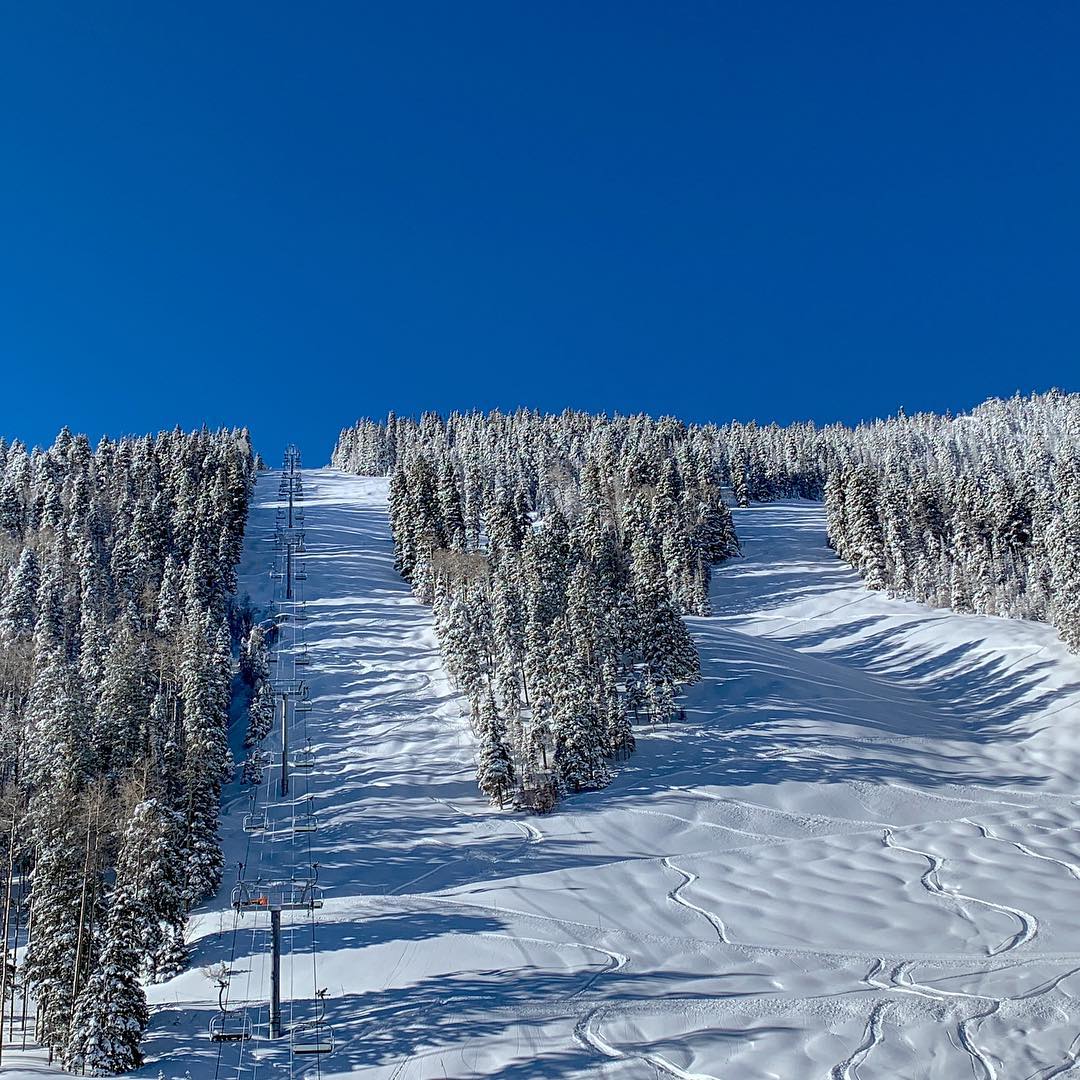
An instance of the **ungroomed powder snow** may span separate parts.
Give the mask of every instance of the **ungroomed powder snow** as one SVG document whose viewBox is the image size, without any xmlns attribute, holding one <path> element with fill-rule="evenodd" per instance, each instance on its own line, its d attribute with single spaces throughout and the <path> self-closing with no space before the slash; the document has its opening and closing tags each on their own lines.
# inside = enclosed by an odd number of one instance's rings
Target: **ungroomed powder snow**
<svg viewBox="0 0 1080 1080">
<path fill-rule="evenodd" d="M 315 1076 L 405 1080 L 439 1077 L 567 1077 L 873 1080 L 1043 1080 L 1072 1074 L 1080 1045 L 1080 849 L 1074 796 L 1080 746 L 1080 665 L 1043 625 L 935 611 L 868 591 L 827 548 L 821 504 L 769 504 L 734 512 L 745 555 L 714 573 L 712 618 L 688 619 L 701 651 L 703 679 L 687 693 L 685 722 L 637 731 L 640 747 L 607 790 L 565 798 L 550 817 L 491 809 L 474 788 L 474 741 L 464 709 L 441 668 L 430 615 L 394 571 L 384 480 L 306 470 L 306 586 L 312 710 L 305 723 L 318 764 L 292 795 L 312 794 L 321 829 L 297 842 L 288 827 L 293 805 L 274 797 L 268 813 L 281 827 L 255 844 L 240 829 L 249 794 L 230 786 L 223 827 L 230 868 L 221 896 L 193 918 L 194 959 L 189 972 L 149 991 L 153 1008 L 145 1077 L 242 1078 Z M 303 863 L 309 839 L 324 891 L 313 970 L 311 919 L 285 916 L 283 990 L 286 1027 L 311 1017 L 314 986 L 325 987 L 336 1049 L 319 1059 L 292 1057 L 288 1040 L 212 1044 L 205 1035 L 217 994 L 200 969 L 231 963 L 230 1003 L 265 1033 L 269 943 L 266 914 L 235 917 L 228 900 L 237 860 L 268 874 Z M 241 592 L 268 604 L 278 475 L 259 480 L 241 576 Z"/>
</svg>

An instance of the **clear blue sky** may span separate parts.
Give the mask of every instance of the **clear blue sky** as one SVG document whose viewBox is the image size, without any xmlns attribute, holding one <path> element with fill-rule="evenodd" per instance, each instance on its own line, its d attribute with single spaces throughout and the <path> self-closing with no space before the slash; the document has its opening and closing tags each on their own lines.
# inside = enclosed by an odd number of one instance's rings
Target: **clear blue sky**
<svg viewBox="0 0 1080 1080">
<path fill-rule="evenodd" d="M 882 3 L 657 2 L 477 3 L 34 3 L 6 4 L 0 30 L 0 356 L 5 374 L 0 432 L 46 442 L 63 422 L 93 435 L 207 423 L 249 424 L 268 458 L 296 438 L 312 464 L 324 461 L 339 427 L 361 415 L 491 406 L 670 412 L 692 419 L 856 420 L 904 408 L 966 408 L 989 394 L 1080 384 L 1080 6 L 1074 2 Z"/>
</svg>

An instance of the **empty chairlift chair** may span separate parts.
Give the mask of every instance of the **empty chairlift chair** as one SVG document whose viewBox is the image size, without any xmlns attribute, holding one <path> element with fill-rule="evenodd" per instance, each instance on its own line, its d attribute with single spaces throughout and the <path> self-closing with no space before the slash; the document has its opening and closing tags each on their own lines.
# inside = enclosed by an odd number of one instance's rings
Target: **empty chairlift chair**
<svg viewBox="0 0 1080 1080">
<path fill-rule="evenodd" d="M 267 818 L 264 810 L 254 810 L 244 816 L 243 823 L 243 832 L 250 834 L 255 834 L 264 831 L 267 826 Z"/>
<path fill-rule="evenodd" d="M 293 755 L 292 766 L 295 771 L 309 772 L 313 770 L 315 766 L 315 755 L 309 745 L 306 749 L 298 751 Z"/>
<path fill-rule="evenodd" d="M 293 833 L 312 833 L 318 830 L 319 822 L 313 808 L 313 797 L 309 796 L 294 810 L 293 825 Z"/>
<path fill-rule="evenodd" d="M 334 1033 L 324 1018 L 326 989 L 317 992 L 318 1014 L 316 1019 L 295 1024 L 290 1033 L 292 1053 L 296 1055 L 319 1055 L 332 1053 L 334 1049 Z"/>
<path fill-rule="evenodd" d="M 211 1041 L 220 1043 L 227 1042 L 240 1042 L 250 1039 L 253 1034 L 253 1025 L 245 1012 L 228 1011 L 225 994 L 229 984 L 227 980 L 218 979 L 219 995 L 218 1002 L 219 1014 L 210 1020 L 208 1031 Z"/>
</svg>

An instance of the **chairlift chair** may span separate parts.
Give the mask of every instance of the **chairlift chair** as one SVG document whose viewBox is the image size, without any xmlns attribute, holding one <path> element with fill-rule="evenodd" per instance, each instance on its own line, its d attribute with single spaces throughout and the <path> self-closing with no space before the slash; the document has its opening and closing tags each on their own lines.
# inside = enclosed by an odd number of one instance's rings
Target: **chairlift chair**
<svg viewBox="0 0 1080 1080">
<path fill-rule="evenodd" d="M 289 1031 L 293 1055 L 316 1055 L 332 1053 L 335 1045 L 332 1028 L 325 1020 L 325 997 L 327 992 L 325 988 L 316 991 L 317 1007 L 317 1015 L 313 1020 L 299 1022 Z"/>
<path fill-rule="evenodd" d="M 317 831 L 319 826 L 318 817 L 313 813 L 308 811 L 293 817 L 293 833 L 312 833 Z"/>
<path fill-rule="evenodd" d="M 300 700 L 294 703 L 294 712 L 304 714 L 312 712 L 312 704 L 310 700 Z"/>
<path fill-rule="evenodd" d="M 231 906 L 238 911 L 253 909 L 265 909 L 268 905 L 268 899 L 264 890 L 257 888 L 246 882 L 241 881 L 231 890 Z"/>
<path fill-rule="evenodd" d="M 318 1055 L 333 1053 L 335 1044 L 333 1032 L 329 1025 L 322 1021 L 310 1021 L 296 1024 L 290 1033 L 293 1055 Z"/>
<path fill-rule="evenodd" d="M 315 753 L 309 748 L 295 752 L 293 756 L 292 765 L 293 769 L 297 771 L 311 771 L 315 765 Z"/>
<path fill-rule="evenodd" d="M 251 1021 L 245 1013 L 225 1013 L 211 1018 L 209 1025 L 209 1037 L 214 1042 L 235 1042 L 244 1041 L 253 1037 L 253 1027 Z"/>
<path fill-rule="evenodd" d="M 227 1007 L 225 996 L 229 983 L 227 979 L 219 978 L 218 983 L 219 990 L 218 1001 L 219 1014 L 210 1020 L 208 1030 L 211 1041 L 220 1043 L 245 1041 L 253 1036 L 253 1026 L 246 1012 L 230 1012 Z"/>
<path fill-rule="evenodd" d="M 253 834 L 264 831 L 267 825 L 266 813 L 262 809 L 245 815 L 243 821 L 243 831 L 249 834 Z"/>
</svg>

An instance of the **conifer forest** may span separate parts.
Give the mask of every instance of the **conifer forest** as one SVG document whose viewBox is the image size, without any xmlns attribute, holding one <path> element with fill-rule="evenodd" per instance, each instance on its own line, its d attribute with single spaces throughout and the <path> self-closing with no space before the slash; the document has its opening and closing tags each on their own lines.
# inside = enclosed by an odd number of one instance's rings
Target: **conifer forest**
<svg viewBox="0 0 1080 1080">
<path fill-rule="evenodd" d="M 486 1076 L 830 1077 L 885 1076 L 1064 1077 L 1079 1067 L 1077 771 L 1080 751 L 1080 395 L 1052 392 L 987 401 L 968 413 L 899 415 L 859 425 L 688 423 L 673 417 L 491 411 L 363 419 L 341 431 L 328 466 L 305 465 L 297 447 L 254 449 L 246 427 L 89 440 L 64 428 L 47 449 L 0 440 L 0 841 L 3 854 L 0 1068 L 20 1074 L 191 1078 Z"/>
</svg>

